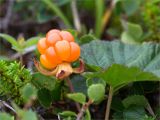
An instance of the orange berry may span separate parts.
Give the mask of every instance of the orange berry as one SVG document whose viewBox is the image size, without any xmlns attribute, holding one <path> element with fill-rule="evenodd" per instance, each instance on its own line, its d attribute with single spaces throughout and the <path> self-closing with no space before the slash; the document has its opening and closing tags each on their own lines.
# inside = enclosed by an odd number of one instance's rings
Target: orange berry
<svg viewBox="0 0 160 120">
<path fill-rule="evenodd" d="M 79 58 L 80 54 L 80 46 L 76 43 L 74 42 L 74 38 L 71 33 L 70 33 L 67 31 L 61 31 L 56 29 L 52 29 L 47 33 L 46 38 L 44 38 L 40 39 L 37 45 L 38 49 L 38 50 L 41 54 L 40 59 L 41 64 L 46 68 L 48 69 L 52 69 L 56 67 L 57 65 L 62 63 L 65 62 L 73 62 L 77 60 Z"/>
<path fill-rule="evenodd" d="M 70 55 L 70 45 L 68 41 L 64 40 L 56 42 L 55 46 L 55 50 L 57 54 L 60 58 L 62 61 L 67 61 Z"/>
<path fill-rule="evenodd" d="M 72 34 L 70 32 L 66 31 L 61 31 L 60 34 L 63 40 L 66 40 L 70 42 L 74 42 L 74 38 Z"/>
<path fill-rule="evenodd" d="M 40 58 L 40 62 L 44 67 L 48 69 L 52 69 L 56 67 L 57 65 L 58 64 L 53 64 L 48 61 L 46 57 L 46 55 L 41 55 Z"/>
<path fill-rule="evenodd" d="M 62 40 L 60 35 L 57 33 L 53 33 L 46 36 L 46 42 L 48 46 L 54 46 L 56 42 Z"/>
<path fill-rule="evenodd" d="M 50 30 L 49 32 L 47 32 L 46 36 L 47 36 L 53 33 L 57 33 L 60 34 L 60 30 L 56 29 L 54 29 Z"/>
<path fill-rule="evenodd" d="M 48 47 L 46 43 L 46 38 L 41 38 L 38 43 L 37 45 L 38 51 L 42 54 L 46 53 L 45 52 L 45 51 Z"/>
<path fill-rule="evenodd" d="M 69 62 L 73 62 L 77 60 L 79 58 L 80 54 L 80 49 L 79 45 L 74 42 L 70 42 L 71 52 L 70 51 L 70 56 L 68 60 Z"/>
<path fill-rule="evenodd" d="M 46 51 L 46 53 L 45 54 L 48 61 L 53 64 L 60 64 L 62 62 L 59 57 L 56 53 L 54 47 L 49 47 Z"/>
</svg>

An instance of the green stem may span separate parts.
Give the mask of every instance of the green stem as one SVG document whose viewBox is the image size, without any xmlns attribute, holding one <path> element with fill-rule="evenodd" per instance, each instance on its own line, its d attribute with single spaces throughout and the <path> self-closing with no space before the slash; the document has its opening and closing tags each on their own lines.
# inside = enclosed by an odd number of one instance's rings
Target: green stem
<svg viewBox="0 0 160 120">
<path fill-rule="evenodd" d="M 106 108 L 105 120 L 109 120 L 110 109 L 113 95 L 113 90 L 111 86 L 110 87 L 109 94 Z"/>
<path fill-rule="evenodd" d="M 95 8 L 96 6 L 95 10 L 96 9 L 95 13 L 96 11 L 96 15 L 95 28 L 95 35 L 99 38 L 101 34 L 102 20 L 103 14 L 104 4 L 104 0 L 95 0 Z"/>
<path fill-rule="evenodd" d="M 67 27 L 71 28 L 72 25 L 70 23 L 66 17 L 55 3 L 50 1 L 51 0 L 42 0 L 47 6 L 48 7 L 55 13 L 56 13 L 56 15 L 60 17 L 60 18 L 64 23 Z"/>
</svg>

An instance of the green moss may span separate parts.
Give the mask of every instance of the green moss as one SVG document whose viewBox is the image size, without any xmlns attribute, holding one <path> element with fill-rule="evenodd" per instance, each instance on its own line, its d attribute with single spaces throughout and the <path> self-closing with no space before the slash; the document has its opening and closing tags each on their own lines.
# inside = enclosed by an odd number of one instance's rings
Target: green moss
<svg viewBox="0 0 160 120">
<path fill-rule="evenodd" d="M 29 70 L 28 70 L 23 67 L 21 67 L 20 63 L 14 62 L 7 62 L 3 60 L 0 60 L 0 95 L 4 96 L 8 99 L 11 99 L 18 104 L 21 104 L 23 102 L 23 98 L 22 98 L 20 93 L 21 89 L 22 88 L 28 83 L 29 83 L 32 77 L 30 74 Z"/>
</svg>

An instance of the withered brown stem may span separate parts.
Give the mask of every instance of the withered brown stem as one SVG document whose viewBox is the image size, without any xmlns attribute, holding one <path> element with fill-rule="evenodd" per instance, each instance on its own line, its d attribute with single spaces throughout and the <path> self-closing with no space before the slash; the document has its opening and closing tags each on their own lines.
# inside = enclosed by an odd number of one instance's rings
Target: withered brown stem
<svg viewBox="0 0 160 120">
<path fill-rule="evenodd" d="M 85 112 L 88 108 L 93 102 L 90 98 L 89 101 L 83 105 L 80 111 L 77 116 L 77 119 L 75 120 L 81 120 Z"/>
</svg>

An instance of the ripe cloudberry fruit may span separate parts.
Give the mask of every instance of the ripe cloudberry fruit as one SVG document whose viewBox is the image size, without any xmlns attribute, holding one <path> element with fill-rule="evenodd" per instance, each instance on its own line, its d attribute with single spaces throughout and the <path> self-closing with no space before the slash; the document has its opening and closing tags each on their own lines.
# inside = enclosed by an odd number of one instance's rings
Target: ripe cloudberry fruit
<svg viewBox="0 0 160 120">
<path fill-rule="evenodd" d="M 35 61 L 35 64 L 38 70 L 43 73 L 47 75 L 56 75 L 56 76 L 60 75 L 59 79 L 60 78 L 63 78 L 69 75 L 73 72 L 78 73 L 83 71 L 84 67 L 80 66 L 80 68 L 72 68 L 70 64 L 70 63 L 75 61 L 79 59 L 80 55 L 80 46 L 74 41 L 74 37 L 73 36 L 70 32 L 62 30 L 62 31 L 55 29 L 51 29 L 46 35 L 46 37 L 39 40 L 37 45 L 38 51 L 39 51 L 41 55 L 40 58 L 40 62 L 42 65 L 41 67 L 40 64 Z M 48 73 L 51 72 L 44 69 L 43 68 L 43 67 L 48 69 L 51 70 L 53 69 L 52 73 Z M 80 65 L 84 64 L 82 63 L 84 62 L 80 61 L 82 64 Z M 62 75 L 62 70 L 63 72 L 64 75 Z M 61 75 L 60 73 L 61 71 Z"/>
</svg>

